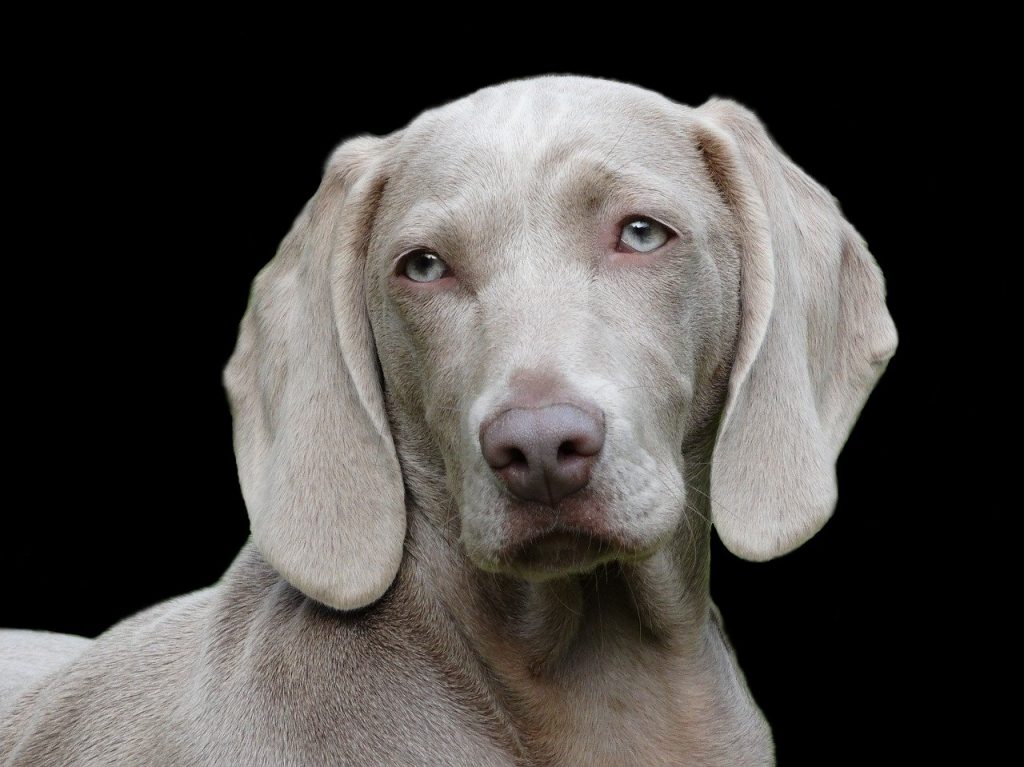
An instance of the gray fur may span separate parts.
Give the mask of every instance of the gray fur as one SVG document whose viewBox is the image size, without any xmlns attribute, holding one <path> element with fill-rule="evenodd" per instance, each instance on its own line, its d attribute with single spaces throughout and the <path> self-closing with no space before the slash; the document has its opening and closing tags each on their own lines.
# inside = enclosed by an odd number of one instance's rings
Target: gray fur
<svg viewBox="0 0 1024 767">
<path fill-rule="evenodd" d="M 332 157 L 320 188 L 258 279 L 225 378 L 231 400 L 240 478 L 254 535 L 218 584 L 128 618 L 95 640 L 0 631 L 0 764 L 13 765 L 762 765 L 774 762 L 770 731 L 747 688 L 707 590 L 711 522 L 733 552 L 755 560 L 778 556 L 805 541 L 825 523 L 835 503 L 834 461 L 896 343 L 879 269 L 830 196 L 778 150 L 754 114 L 727 100 L 690 109 L 633 86 L 585 78 L 557 77 L 507 83 L 428 112 L 390 137 L 350 139 Z M 597 514 L 619 542 L 579 571 L 537 573 L 508 559 L 524 509 L 493 479 L 475 436 L 524 375 L 543 377 L 602 408 L 608 433 L 590 485 L 569 514 Z M 649 260 L 613 254 L 614 226 L 630 213 L 659 217 L 679 235 Z M 458 280 L 424 289 L 395 279 L 395 257 L 414 246 L 429 246 L 450 261 Z"/>
</svg>

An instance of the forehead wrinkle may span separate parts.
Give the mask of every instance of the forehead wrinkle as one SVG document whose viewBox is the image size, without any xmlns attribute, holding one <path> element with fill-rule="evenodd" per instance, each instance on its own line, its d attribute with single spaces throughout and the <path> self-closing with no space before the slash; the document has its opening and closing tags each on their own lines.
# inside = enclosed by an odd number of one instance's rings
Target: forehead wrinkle
<svg viewBox="0 0 1024 767">
<path fill-rule="evenodd" d="M 560 98 L 524 91 L 512 94 L 495 92 L 442 107 L 410 126 L 397 153 L 402 193 L 396 200 L 400 236 L 409 231 L 423 237 L 442 231 L 457 239 L 462 252 L 485 251 L 491 266 L 497 266 L 528 232 L 557 225 L 560 214 L 593 215 L 606 211 L 652 215 L 678 227 L 687 229 L 699 213 L 699 191 L 686 181 L 697 169 L 688 154 L 676 123 L 661 104 L 628 92 L 616 99 Z"/>
<path fill-rule="evenodd" d="M 650 168 L 625 169 L 594 158 L 565 156 L 556 167 L 550 168 L 546 195 L 557 209 L 574 211 L 584 214 L 593 214 L 610 207 L 618 208 L 620 213 L 647 214 L 666 218 L 668 223 L 690 227 L 692 223 L 687 212 L 691 205 L 690 196 L 678 179 L 672 179 Z"/>
<path fill-rule="evenodd" d="M 458 238 L 459 229 L 457 216 L 448 204 L 429 201 L 421 201 L 399 216 L 393 228 L 393 237 L 402 248 L 420 246 L 437 246 L 450 243 Z"/>
<path fill-rule="evenodd" d="M 465 276 L 474 282 L 499 264 L 507 260 L 515 234 L 521 224 L 521 215 L 515 211 L 523 206 L 517 202 L 518 196 L 508 194 L 509 189 L 495 188 L 481 179 L 473 179 L 473 183 L 458 188 L 446 183 L 442 188 L 451 193 L 445 194 L 440 190 L 418 197 L 411 193 L 390 203 L 389 207 L 393 212 L 387 237 L 391 250 L 403 251 L 417 247 L 425 247 L 436 250 Z"/>
</svg>

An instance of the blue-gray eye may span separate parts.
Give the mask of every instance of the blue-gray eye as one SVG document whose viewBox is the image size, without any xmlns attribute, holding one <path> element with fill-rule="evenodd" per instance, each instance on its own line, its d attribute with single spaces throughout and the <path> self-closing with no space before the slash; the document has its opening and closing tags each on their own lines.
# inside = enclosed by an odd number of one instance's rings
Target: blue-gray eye
<svg viewBox="0 0 1024 767">
<path fill-rule="evenodd" d="M 641 253 L 645 253 L 653 251 L 665 244 L 671 238 L 671 232 L 664 225 L 647 218 L 637 217 L 626 222 L 623 226 L 619 241 L 620 245 L 629 250 Z"/>
<path fill-rule="evenodd" d="M 441 279 L 448 274 L 449 267 L 437 254 L 424 250 L 417 250 L 404 255 L 400 261 L 398 272 L 414 282 L 423 283 L 433 282 Z"/>
</svg>

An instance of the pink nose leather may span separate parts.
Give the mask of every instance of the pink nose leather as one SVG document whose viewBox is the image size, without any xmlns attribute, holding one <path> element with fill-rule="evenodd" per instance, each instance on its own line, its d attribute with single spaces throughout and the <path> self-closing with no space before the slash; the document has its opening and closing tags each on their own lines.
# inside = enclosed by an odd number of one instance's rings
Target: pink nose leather
<svg viewBox="0 0 1024 767">
<path fill-rule="evenodd" d="M 480 433 L 480 442 L 483 455 L 489 466 L 504 482 L 512 494 L 522 500 L 553 505 L 563 498 L 582 489 L 589 482 L 590 472 L 603 446 L 605 435 L 603 418 L 574 405 L 562 403 L 533 408 L 517 407 L 506 410 L 484 425 Z"/>
</svg>

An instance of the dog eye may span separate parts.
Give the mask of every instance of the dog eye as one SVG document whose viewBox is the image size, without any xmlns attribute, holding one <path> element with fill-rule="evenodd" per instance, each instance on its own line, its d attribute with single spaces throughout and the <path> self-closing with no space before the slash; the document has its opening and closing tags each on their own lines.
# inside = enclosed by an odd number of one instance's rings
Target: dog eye
<svg viewBox="0 0 1024 767">
<path fill-rule="evenodd" d="M 656 221 L 641 217 L 637 217 L 625 222 L 619 240 L 620 249 L 630 252 L 648 253 L 657 249 L 666 243 L 671 237 L 671 231 L 665 226 Z"/>
<path fill-rule="evenodd" d="M 434 282 L 447 276 L 449 269 L 448 265 L 436 254 L 425 250 L 414 250 L 404 255 L 400 260 L 396 272 L 415 282 L 422 283 Z"/>
</svg>

